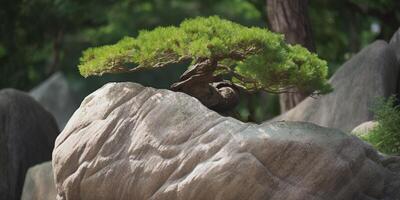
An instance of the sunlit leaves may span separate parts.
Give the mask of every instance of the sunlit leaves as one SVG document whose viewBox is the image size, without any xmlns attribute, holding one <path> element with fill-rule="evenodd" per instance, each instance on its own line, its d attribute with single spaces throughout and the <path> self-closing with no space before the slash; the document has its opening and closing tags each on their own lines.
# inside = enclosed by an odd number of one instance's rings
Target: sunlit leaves
<svg viewBox="0 0 400 200">
<path fill-rule="evenodd" d="M 136 38 L 125 38 L 116 44 L 86 50 L 81 60 L 80 71 L 83 76 L 98 75 L 109 72 L 116 72 L 122 68 L 128 68 L 133 65 L 138 68 L 148 68 L 163 67 L 172 62 L 178 62 L 183 58 L 190 58 L 195 62 L 200 59 L 208 59 L 216 61 L 219 65 L 215 67 L 217 73 L 233 79 L 234 83 L 249 90 L 264 90 L 272 92 L 283 92 L 290 88 L 297 88 L 303 91 L 325 93 L 331 91 L 326 79 L 327 75 L 327 63 L 301 46 L 292 46 L 285 43 L 282 35 L 273 33 L 266 29 L 251 27 L 246 27 L 236 23 L 214 16 L 209 18 L 200 17 L 183 21 L 179 26 L 159 27 L 150 31 L 141 31 Z"/>
</svg>

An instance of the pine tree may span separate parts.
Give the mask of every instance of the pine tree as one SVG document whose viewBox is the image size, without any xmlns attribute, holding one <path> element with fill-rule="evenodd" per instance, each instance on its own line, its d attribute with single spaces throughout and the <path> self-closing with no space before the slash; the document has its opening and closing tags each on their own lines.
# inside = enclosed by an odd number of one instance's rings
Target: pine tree
<svg viewBox="0 0 400 200">
<path fill-rule="evenodd" d="M 323 94 L 331 91 L 331 87 L 327 82 L 327 65 L 326 61 L 319 59 L 317 55 L 298 45 L 292 45 L 285 43 L 282 35 L 273 33 L 266 29 L 254 27 L 246 27 L 230 21 L 214 17 L 199 17 L 183 21 L 179 26 L 159 27 L 149 31 L 145 30 L 140 32 L 136 38 L 127 37 L 115 44 L 89 49 L 84 52 L 79 67 L 80 73 L 85 77 L 92 75 L 101 75 L 105 73 L 134 72 L 144 70 L 166 67 L 174 63 L 182 63 L 191 61 L 190 65 L 177 82 L 170 87 L 174 90 L 184 92 L 199 99 L 204 105 L 216 110 L 229 110 L 237 104 L 240 91 L 252 92 L 259 91 L 266 91 L 272 93 L 282 93 L 295 90 L 317 94 Z"/>
</svg>

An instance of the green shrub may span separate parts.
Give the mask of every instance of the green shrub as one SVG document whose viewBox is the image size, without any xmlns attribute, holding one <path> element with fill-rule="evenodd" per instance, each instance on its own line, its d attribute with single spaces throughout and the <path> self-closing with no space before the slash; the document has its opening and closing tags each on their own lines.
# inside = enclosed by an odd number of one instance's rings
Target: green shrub
<svg viewBox="0 0 400 200">
<path fill-rule="evenodd" d="M 396 98 L 393 96 L 386 101 L 383 99 L 379 99 L 373 109 L 375 115 L 375 119 L 379 124 L 367 134 L 360 137 L 364 140 L 370 143 L 377 149 L 381 152 L 388 154 L 400 154 L 400 106 L 396 104 Z"/>
</svg>

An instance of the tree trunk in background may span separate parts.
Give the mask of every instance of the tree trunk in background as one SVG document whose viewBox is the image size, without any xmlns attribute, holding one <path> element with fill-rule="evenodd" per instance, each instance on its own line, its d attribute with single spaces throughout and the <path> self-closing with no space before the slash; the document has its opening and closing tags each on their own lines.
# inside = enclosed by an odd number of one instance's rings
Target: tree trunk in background
<svg viewBox="0 0 400 200">
<path fill-rule="evenodd" d="M 285 35 L 285 39 L 287 43 L 294 44 L 299 44 L 311 51 L 315 51 L 315 47 L 314 42 L 312 37 L 311 26 L 308 18 L 307 9 L 308 0 L 266 0 L 267 10 L 267 14 L 269 22 L 270 28 L 272 31 L 281 33 Z M 280 94 L 280 105 L 282 113 L 294 107 L 309 95 L 304 93 L 296 92 L 290 93 Z"/>
</svg>

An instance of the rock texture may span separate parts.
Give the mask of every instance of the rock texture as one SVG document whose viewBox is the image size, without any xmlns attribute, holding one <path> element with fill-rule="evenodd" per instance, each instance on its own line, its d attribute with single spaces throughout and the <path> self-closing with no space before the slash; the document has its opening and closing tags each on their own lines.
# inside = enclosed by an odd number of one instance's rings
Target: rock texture
<svg viewBox="0 0 400 200">
<path fill-rule="evenodd" d="M 368 134 L 371 130 L 375 128 L 379 123 L 375 121 L 367 121 L 369 122 L 365 122 L 359 125 L 352 130 L 351 133 L 354 135 L 360 136 Z"/>
<path fill-rule="evenodd" d="M 56 193 L 51 161 L 46 162 L 30 168 L 26 174 L 24 186 L 21 200 L 56 200 Z"/>
<path fill-rule="evenodd" d="M 303 121 L 315 123 L 319 125 L 339 129 L 350 132 L 354 128 L 362 122 L 373 120 L 373 114 L 370 110 L 371 104 L 375 102 L 377 97 L 387 97 L 397 92 L 398 86 L 400 68 L 394 53 L 387 43 L 383 41 L 376 41 L 368 46 L 339 68 L 329 81 L 332 85 L 334 89 L 332 93 L 315 98 L 309 97 L 292 109 L 270 121 L 278 121 L 282 120 L 291 121 Z"/>
<path fill-rule="evenodd" d="M 30 95 L 35 99 L 47 110 L 54 116 L 61 131 L 65 126 L 69 119 L 73 113 L 79 106 L 76 95 L 74 93 L 70 88 L 65 77 L 61 72 L 57 72 L 37 87 L 30 91 Z"/>
<path fill-rule="evenodd" d="M 22 190 L 26 173 L 29 168 L 34 165 L 51 159 L 51 152 L 53 148 L 55 139 L 59 132 L 57 125 L 53 117 L 33 99 L 28 94 L 11 89 L 0 90 L 0 199 L 9 200 L 20 200 Z"/>
<path fill-rule="evenodd" d="M 63 131 L 57 139 L 53 155 L 53 162 L 58 200 L 90 200 L 115 199 L 156 200 L 160 199 L 175 200 L 248 200 L 326 200 L 389 199 L 400 189 L 395 183 L 394 175 L 398 173 L 382 166 L 381 157 L 369 146 L 355 137 L 334 129 L 325 128 L 308 123 L 292 122 L 282 122 L 266 123 L 260 125 L 243 123 L 229 117 L 223 117 L 203 106 L 199 101 L 182 93 L 176 93 L 166 90 L 157 90 L 130 83 L 110 83 L 85 98 L 80 107 L 74 114 Z"/>
<path fill-rule="evenodd" d="M 392 37 L 389 44 L 391 48 L 392 48 L 396 55 L 398 61 L 400 64 L 400 27 L 397 31 Z"/>
</svg>

